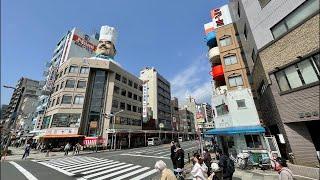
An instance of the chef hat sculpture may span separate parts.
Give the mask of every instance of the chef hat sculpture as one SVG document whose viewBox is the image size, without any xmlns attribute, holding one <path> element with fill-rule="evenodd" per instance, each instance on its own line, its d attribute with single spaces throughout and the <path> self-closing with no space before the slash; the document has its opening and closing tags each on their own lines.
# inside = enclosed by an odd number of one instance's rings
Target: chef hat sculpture
<svg viewBox="0 0 320 180">
<path fill-rule="evenodd" d="M 105 25 L 106 26 L 102 26 L 100 30 L 100 34 L 99 41 L 109 41 L 113 43 L 115 46 L 117 35 L 116 29 L 113 27 L 112 27 Z"/>
</svg>

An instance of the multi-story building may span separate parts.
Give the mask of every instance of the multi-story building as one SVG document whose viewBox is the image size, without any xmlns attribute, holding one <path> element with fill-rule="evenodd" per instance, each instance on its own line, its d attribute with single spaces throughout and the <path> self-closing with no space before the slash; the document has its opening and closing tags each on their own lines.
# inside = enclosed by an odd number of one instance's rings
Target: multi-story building
<svg viewBox="0 0 320 180">
<path fill-rule="evenodd" d="M 183 125 L 181 121 L 180 122 L 179 109 L 179 105 L 178 100 L 175 96 L 171 101 L 171 110 L 172 120 L 172 124 L 173 130 L 178 131 L 180 131 L 183 127 Z"/>
<path fill-rule="evenodd" d="M 239 36 L 243 45 L 246 62 L 250 70 L 253 80 L 252 86 L 255 91 L 256 101 L 256 105 L 260 113 L 260 117 L 267 126 L 267 132 L 276 136 L 281 152 L 282 156 L 289 158 L 290 154 L 292 162 L 302 165 L 315 166 L 318 162 L 316 152 L 320 152 L 320 142 L 318 128 L 320 126 L 319 109 L 319 78 L 320 80 L 319 65 L 319 0 L 294 0 L 290 1 L 284 0 L 271 1 L 253 0 L 233 0 L 232 3 Z"/>
<path fill-rule="evenodd" d="M 116 116 L 115 123 L 115 129 L 124 129 L 141 130 L 142 126 L 142 81 L 138 78 L 123 69 L 115 62 L 83 58 L 70 58 L 67 63 L 64 63 L 59 69 L 58 73 L 64 74 L 55 81 L 55 90 L 51 96 L 44 120 L 45 128 L 62 127 L 73 127 L 80 128 L 79 133 L 88 136 L 100 136 L 103 134 L 106 138 L 106 129 L 110 129 L 110 119 L 106 118 L 103 114 L 114 112 L 113 113 L 123 110 L 120 114 Z"/>
<path fill-rule="evenodd" d="M 40 93 L 40 90 L 39 81 L 32 80 L 24 77 L 22 77 L 18 82 L 16 86 L 12 96 L 8 107 L 6 112 L 4 116 L 8 125 L 7 127 L 10 127 L 16 118 L 16 123 L 15 127 L 18 133 L 19 132 L 27 132 L 33 129 L 32 122 L 32 120 L 33 114 L 36 108 L 38 97 Z"/>
<path fill-rule="evenodd" d="M 43 93 L 39 100 L 39 103 L 37 107 L 37 111 L 34 118 L 34 122 L 35 126 L 34 129 L 38 130 L 42 127 L 46 127 L 48 125 L 42 125 L 44 112 L 47 107 L 47 103 L 49 99 L 53 89 L 55 81 L 61 74 L 57 73 L 60 66 L 67 61 L 70 57 L 91 57 L 95 55 L 94 52 L 99 41 L 93 35 L 89 36 L 90 35 L 85 34 L 78 29 L 74 28 L 69 31 L 60 39 L 55 48 L 51 59 L 46 65 L 46 69 L 43 74 L 45 78 L 43 89 Z"/>
<path fill-rule="evenodd" d="M 209 48 L 208 56 L 212 66 L 211 74 L 214 81 L 213 83 L 214 89 L 212 101 L 215 111 L 215 115 L 214 120 L 215 124 L 215 128 L 206 132 L 207 134 L 220 136 L 220 144 L 225 153 L 239 153 L 244 150 L 253 149 L 258 150 L 265 149 L 266 145 L 263 137 L 264 129 L 260 126 L 260 122 L 251 91 L 248 75 L 247 67 L 243 58 L 242 49 L 237 30 L 229 10 L 229 5 L 226 5 L 219 8 L 213 9 L 211 12 L 212 22 L 205 25 L 205 29 L 207 37 L 207 44 Z"/>
<path fill-rule="evenodd" d="M 184 108 L 179 110 L 180 119 L 181 123 L 180 128 L 181 128 L 180 132 L 182 132 L 185 139 L 186 138 L 192 138 L 192 137 L 194 134 L 194 114 L 186 108 Z"/>
<path fill-rule="evenodd" d="M 1 106 L 1 111 L 0 109 L 1 113 L 1 123 L 0 124 L 4 123 L 4 120 L 3 122 L 5 115 L 6 111 L 8 107 L 9 106 L 4 104 L 2 105 Z"/>
<path fill-rule="evenodd" d="M 208 103 L 202 103 L 201 106 L 205 122 L 204 124 L 204 128 L 214 128 L 213 114 L 213 110 L 211 105 Z"/>
<path fill-rule="evenodd" d="M 108 137 L 109 133 L 116 133 L 118 137 L 116 145 L 124 138 L 129 138 L 130 145 L 130 132 L 142 129 L 142 82 L 139 78 L 123 69 L 113 58 L 116 52 L 114 44 L 115 42 L 115 31 L 113 27 L 103 26 L 100 32 L 99 42 L 96 52 L 97 56 L 89 58 L 70 58 L 59 67 L 57 75 L 59 74 L 54 84 L 53 92 L 50 98 L 43 122 L 50 137 L 54 131 L 59 131 L 58 136 L 66 135 L 71 138 L 76 138 L 80 135 L 84 135 L 88 137 L 103 138 L 103 144 L 106 145 L 108 141 Z M 62 129 L 68 133 L 63 135 Z"/>
<path fill-rule="evenodd" d="M 152 68 L 147 67 L 140 71 L 140 79 L 144 82 L 143 87 L 143 117 L 145 122 L 149 119 L 146 119 L 148 111 L 149 106 L 152 114 L 152 118 L 155 119 L 155 123 L 157 127 L 154 129 L 160 129 L 158 124 L 163 123 L 164 127 L 161 129 L 168 130 L 172 130 L 171 107 L 170 109 L 171 93 L 170 82 L 168 81 L 162 76 L 158 73 L 156 69 L 152 67 Z"/>
</svg>

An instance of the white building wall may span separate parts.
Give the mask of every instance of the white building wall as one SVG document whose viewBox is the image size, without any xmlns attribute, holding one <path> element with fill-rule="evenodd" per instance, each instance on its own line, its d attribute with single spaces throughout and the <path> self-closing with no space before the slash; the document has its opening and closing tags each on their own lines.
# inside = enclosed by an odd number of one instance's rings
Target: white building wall
<svg viewBox="0 0 320 180">
<path fill-rule="evenodd" d="M 262 8 L 257 0 L 253 1 L 254 0 L 242 0 L 242 4 L 244 8 L 254 39 L 256 43 L 257 49 L 261 48 L 274 39 L 273 38 L 270 28 L 272 27 L 285 17 L 304 2 L 307 0 L 271 0 L 266 6 Z"/>
</svg>

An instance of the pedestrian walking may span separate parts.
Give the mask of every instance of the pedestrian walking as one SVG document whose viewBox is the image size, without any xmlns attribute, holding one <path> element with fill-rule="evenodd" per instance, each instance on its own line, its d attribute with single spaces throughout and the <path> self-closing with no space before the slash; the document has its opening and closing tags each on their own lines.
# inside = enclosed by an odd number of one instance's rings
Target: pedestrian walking
<svg viewBox="0 0 320 180">
<path fill-rule="evenodd" d="M 75 146 L 76 147 L 75 151 L 77 151 L 74 153 L 79 154 L 81 146 L 78 142 Z"/>
<path fill-rule="evenodd" d="M 64 148 L 65 154 L 63 155 L 67 156 L 69 151 L 71 147 L 71 144 L 70 146 L 69 141 L 65 146 Z"/>
<path fill-rule="evenodd" d="M 223 173 L 223 179 L 226 180 L 232 180 L 233 173 L 235 172 L 234 162 L 226 155 L 224 154 L 223 153 L 221 149 L 218 149 L 217 152 L 217 157 L 219 158 L 219 162 L 218 164 L 221 169 L 222 167 Z"/>
<path fill-rule="evenodd" d="M 207 174 L 208 168 L 205 164 L 203 159 L 201 158 L 199 153 L 195 153 L 193 157 L 194 157 L 193 160 L 195 164 L 194 165 L 191 171 L 192 177 L 193 175 L 193 180 L 207 180 L 208 178 Z"/>
<path fill-rule="evenodd" d="M 167 168 L 166 164 L 161 160 L 157 161 L 155 165 L 155 169 L 159 171 L 161 173 L 160 178 L 160 180 L 177 180 L 174 174 L 171 170 Z"/>
<path fill-rule="evenodd" d="M 204 162 L 205 164 L 208 168 L 207 174 L 208 176 L 209 177 L 211 173 L 211 163 L 212 159 L 210 154 L 207 148 L 206 150 L 205 148 L 204 153 Z"/>
<path fill-rule="evenodd" d="M 175 173 L 177 176 L 181 176 L 184 168 L 184 151 L 181 147 L 179 143 L 177 143 L 176 146 L 175 154 L 176 166 L 177 167 L 175 171 Z"/>
<path fill-rule="evenodd" d="M 24 151 L 24 153 L 22 157 L 22 159 L 26 159 L 27 157 L 28 155 L 29 157 L 31 146 L 28 142 L 28 144 L 26 144 Z"/>
<path fill-rule="evenodd" d="M 274 170 L 278 172 L 279 174 L 279 180 L 293 180 L 293 174 L 292 172 L 287 166 L 286 160 L 282 158 L 278 157 L 279 158 L 276 158 L 274 165 Z"/>
<path fill-rule="evenodd" d="M 176 163 L 175 154 L 176 146 L 174 141 L 172 141 L 171 144 L 171 153 L 170 157 L 172 162 L 174 171 L 175 171 L 177 167 Z"/>
</svg>

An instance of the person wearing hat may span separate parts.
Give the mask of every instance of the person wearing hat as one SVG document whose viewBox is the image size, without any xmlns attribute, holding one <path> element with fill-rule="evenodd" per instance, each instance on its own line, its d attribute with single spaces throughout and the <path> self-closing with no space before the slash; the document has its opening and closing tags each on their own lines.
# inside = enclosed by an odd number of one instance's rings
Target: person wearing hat
<svg viewBox="0 0 320 180">
<path fill-rule="evenodd" d="M 116 31 L 114 27 L 106 26 L 102 26 L 100 30 L 99 43 L 98 43 L 96 51 L 95 50 L 96 56 L 92 58 L 96 58 L 95 59 L 109 60 L 113 61 L 116 54 L 116 50 L 115 45 L 117 35 Z"/>
<path fill-rule="evenodd" d="M 293 174 L 291 170 L 287 168 L 287 164 L 285 159 L 283 158 L 277 157 L 279 158 L 276 158 L 274 162 L 275 162 L 274 165 L 274 170 L 278 172 L 279 174 L 279 180 L 293 180 Z"/>
</svg>

